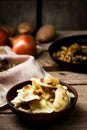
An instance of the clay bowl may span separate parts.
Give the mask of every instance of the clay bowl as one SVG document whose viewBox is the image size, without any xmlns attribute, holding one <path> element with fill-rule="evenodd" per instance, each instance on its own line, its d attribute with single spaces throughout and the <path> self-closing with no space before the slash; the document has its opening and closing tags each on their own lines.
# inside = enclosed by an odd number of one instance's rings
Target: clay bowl
<svg viewBox="0 0 87 130">
<path fill-rule="evenodd" d="M 64 82 L 60 81 L 61 84 L 67 86 L 69 91 L 73 93 L 75 96 L 76 97 L 72 99 L 70 105 L 67 109 L 57 112 L 49 113 L 44 113 L 34 114 L 30 112 L 26 112 L 19 110 L 16 108 L 11 104 L 11 100 L 15 98 L 17 94 L 16 90 L 17 92 L 17 90 L 22 88 L 24 85 L 31 84 L 31 81 L 27 81 L 20 83 L 12 87 L 7 93 L 6 98 L 7 98 L 7 102 L 12 111 L 19 117 L 21 117 L 19 118 L 28 122 L 32 121 L 35 122 L 40 122 L 38 123 L 42 122 L 46 122 L 53 121 L 57 120 L 57 121 L 67 117 L 67 114 L 69 114 L 71 110 L 72 110 L 75 105 L 77 101 L 78 97 L 77 91 L 70 85 Z"/>
</svg>

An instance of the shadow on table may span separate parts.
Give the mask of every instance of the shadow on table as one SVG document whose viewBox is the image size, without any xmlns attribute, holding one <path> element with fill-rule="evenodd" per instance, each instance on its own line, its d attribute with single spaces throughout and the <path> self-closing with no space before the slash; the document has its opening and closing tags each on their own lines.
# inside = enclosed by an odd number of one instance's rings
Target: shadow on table
<svg viewBox="0 0 87 130">
<path fill-rule="evenodd" d="M 63 119 L 59 121 L 60 120 L 56 121 L 58 120 L 54 121 L 46 122 L 32 122 L 28 121 L 30 122 L 22 120 L 21 120 L 18 118 L 15 119 L 17 123 L 18 122 L 20 126 L 21 124 L 21 127 L 23 127 L 29 130 L 29 129 L 36 130 L 45 130 L 43 129 L 48 130 L 54 130 L 58 129 L 61 130 L 68 127 L 69 130 L 70 130 L 71 127 L 79 126 L 79 124 L 81 124 L 82 113 L 79 111 L 81 111 L 79 107 L 77 106 L 67 115 L 68 116 Z"/>
</svg>

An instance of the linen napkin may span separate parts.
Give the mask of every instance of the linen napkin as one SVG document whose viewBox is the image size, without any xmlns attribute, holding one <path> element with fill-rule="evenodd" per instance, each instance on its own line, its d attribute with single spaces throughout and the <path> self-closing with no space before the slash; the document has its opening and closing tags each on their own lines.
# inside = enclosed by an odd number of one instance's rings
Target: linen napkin
<svg viewBox="0 0 87 130">
<path fill-rule="evenodd" d="M 50 75 L 42 68 L 40 66 L 36 61 L 34 57 L 29 55 L 18 55 L 12 52 L 10 48 L 6 46 L 2 47 L 0 47 L 0 59 L 7 59 L 9 63 L 10 64 L 13 66 L 5 71 L 0 72 L 0 107 L 4 106 L 6 103 L 6 95 L 8 90 L 12 87 L 18 83 L 29 80 L 29 79 L 33 77 L 34 78 L 45 78 L 45 77 Z"/>
</svg>

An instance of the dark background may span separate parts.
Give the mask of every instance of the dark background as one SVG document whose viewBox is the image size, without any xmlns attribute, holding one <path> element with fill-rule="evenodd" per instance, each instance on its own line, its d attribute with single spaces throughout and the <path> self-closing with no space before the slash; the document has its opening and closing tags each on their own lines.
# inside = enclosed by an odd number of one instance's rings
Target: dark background
<svg viewBox="0 0 87 130">
<path fill-rule="evenodd" d="M 11 25 L 15 27 L 17 27 L 21 22 L 25 22 L 25 21 L 33 23 L 38 29 L 41 25 L 42 25 L 50 23 L 51 24 L 55 25 L 58 30 L 86 30 L 87 28 L 87 0 L 0 0 L 0 25 Z"/>
</svg>

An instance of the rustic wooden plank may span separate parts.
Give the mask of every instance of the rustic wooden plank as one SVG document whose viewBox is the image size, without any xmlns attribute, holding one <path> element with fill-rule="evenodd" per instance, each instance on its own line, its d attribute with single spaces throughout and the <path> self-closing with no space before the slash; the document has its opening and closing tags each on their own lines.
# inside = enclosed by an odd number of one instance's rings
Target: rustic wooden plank
<svg viewBox="0 0 87 130">
<path fill-rule="evenodd" d="M 54 130 L 58 129 L 62 130 L 63 129 L 72 130 L 70 129 L 75 130 L 86 130 L 87 128 L 87 121 L 86 123 L 87 119 L 87 112 L 82 112 L 78 113 L 77 110 L 73 110 L 67 117 L 68 118 L 66 118 L 60 122 L 55 123 L 53 122 L 50 124 L 46 124 L 48 125 L 44 124 L 34 125 L 34 123 L 26 123 L 26 124 L 19 119 L 16 115 L 12 114 L 0 114 L 0 129 L 3 130 L 8 130 L 6 129 L 13 130 L 11 129 L 16 130 L 38 130 L 36 129 L 41 130 L 39 129 L 44 130 L 44 129 L 47 130 Z"/>
<path fill-rule="evenodd" d="M 76 90 L 78 94 L 78 99 L 76 105 L 77 111 L 82 112 L 83 111 L 87 112 L 87 100 L 86 102 L 87 98 L 87 85 L 72 85 L 72 88 L 73 86 Z"/>
<path fill-rule="evenodd" d="M 48 73 L 52 74 L 51 75 L 57 78 L 70 84 L 87 84 L 87 74 L 80 73 L 67 71 L 53 71 Z"/>
<path fill-rule="evenodd" d="M 40 58 L 36 59 L 38 63 L 39 62 L 40 65 L 44 67 L 50 66 L 48 67 L 53 66 L 58 64 L 55 64 L 55 63 L 51 58 L 48 52 L 44 52 L 38 57 Z"/>
<path fill-rule="evenodd" d="M 87 30 L 77 30 L 73 31 L 75 30 L 68 31 L 70 30 L 66 30 L 64 31 L 61 30 L 57 31 L 57 39 L 60 38 L 70 36 L 78 35 L 82 35 L 87 34 Z"/>
<path fill-rule="evenodd" d="M 0 114 L 8 114 L 13 113 L 9 106 L 8 107 L 8 103 L 6 106 L 0 108 Z"/>
<path fill-rule="evenodd" d="M 26 21 L 31 23 L 35 25 L 36 27 L 36 0 L 28 1 L 30 0 L 1 0 L 0 3 L 0 24 L 3 25 L 3 24 L 6 25 L 10 25 L 16 27 L 22 22 L 26 22 Z"/>
<path fill-rule="evenodd" d="M 66 30 L 66 29 L 70 30 L 74 30 L 81 29 L 79 30 L 86 29 L 87 29 L 86 20 L 87 22 L 86 15 L 87 10 L 86 8 L 87 4 L 86 0 L 82 1 L 78 0 L 74 1 L 66 0 L 67 1 L 61 0 L 56 0 L 52 1 L 54 0 L 46 1 L 48 0 L 43 0 L 43 4 L 42 19 L 42 23 L 45 24 L 49 23 L 54 24 L 57 28 L 59 30 Z"/>
</svg>

